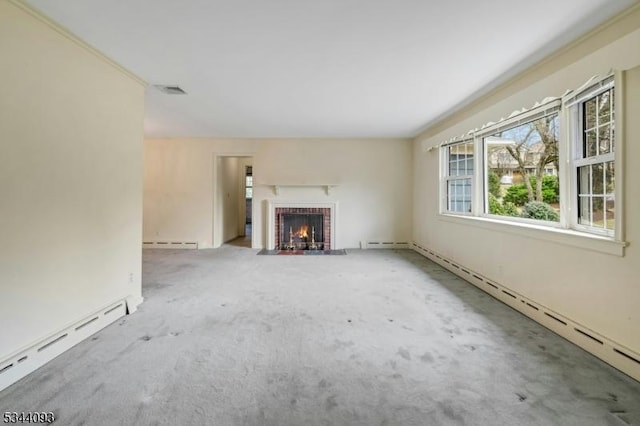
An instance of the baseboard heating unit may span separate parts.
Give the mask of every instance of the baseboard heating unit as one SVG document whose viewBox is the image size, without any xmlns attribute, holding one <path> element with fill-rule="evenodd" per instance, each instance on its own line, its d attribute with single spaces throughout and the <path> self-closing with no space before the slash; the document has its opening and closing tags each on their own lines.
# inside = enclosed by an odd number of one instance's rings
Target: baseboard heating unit
<svg viewBox="0 0 640 426">
<path fill-rule="evenodd" d="M 0 391 L 6 388 L 12 384 L 56 357 L 72 347 L 123 316 L 127 313 L 127 302 L 125 299 L 112 303 L 55 333 L 44 338 L 32 345 L 0 360 Z"/>
<path fill-rule="evenodd" d="M 198 249 L 198 242 L 169 241 L 144 241 L 143 244 L 143 248 L 150 248 L 173 249 Z"/>
<path fill-rule="evenodd" d="M 510 289 L 499 283 L 465 267 L 453 260 L 413 242 L 411 247 L 417 252 L 438 264 L 458 276 L 549 329 L 640 382 L 640 355 L 626 347 L 538 303 Z"/>
<path fill-rule="evenodd" d="M 362 241 L 360 245 L 362 249 L 412 249 L 411 244 L 407 242 L 385 241 Z"/>
</svg>

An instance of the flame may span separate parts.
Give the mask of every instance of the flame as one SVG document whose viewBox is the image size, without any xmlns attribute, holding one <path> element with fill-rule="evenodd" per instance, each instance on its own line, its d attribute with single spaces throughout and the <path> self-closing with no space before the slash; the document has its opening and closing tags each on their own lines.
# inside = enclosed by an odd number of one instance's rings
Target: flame
<svg viewBox="0 0 640 426">
<path fill-rule="evenodd" d="M 308 228 L 310 228 L 306 225 L 302 225 L 294 235 L 300 238 L 308 238 Z"/>
</svg>

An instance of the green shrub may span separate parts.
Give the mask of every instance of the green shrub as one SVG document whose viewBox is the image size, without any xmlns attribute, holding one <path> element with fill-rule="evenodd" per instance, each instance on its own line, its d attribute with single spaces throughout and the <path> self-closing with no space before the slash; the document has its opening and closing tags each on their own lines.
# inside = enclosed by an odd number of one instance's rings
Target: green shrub
<svg viewBox="0 0 640 426">
<path fill-rule="evenodd" d="M 512 203 L 517 206 L 522 206 L 529 201 L 528 192 L 527 188 L 523 183 L 518 185 L 513 185 L 508 188 L 503 199 L 504 202 L 508 202 Z"/>
<path fill-rule="evenodd" d="M 547 175 L 543 177 L 542 185 L 542 189 L 543 201 L 549 204 L 556 203 L 559 201 L 559 189 L 558 176 Z M 532 182 L 535 186 L 535 177 Z"/>
<path fill-rule="evenodd" d="M 508 216 L 512 216 L 516 217 L 521 215 L 514 203 L 506 201 L 502 206 L 504 210 L 504 215 Z"/>
<path fill-rule="evenodd" d="M 489 193 L 493 195 L 497 198 L 501 198 L 501 193 L 500 178 L 494 171 L 490 170 L 488 176 L 488 185 Z"/>
<path fill-rule="evenodd" d="M 508 201 L 503 203 L 497 198 L 493 194 L 489 194 L 488 202 L 489 208 L 489 213 L 498 215 L 507 216 L 512 216 L 517 217 L 521 215 L 517 208 L 516 205 Z"/>
<path fill-rule="evenodd" d="M 532 201 L 525 204 L 522 210 L 521 217 L 540 220 L 555 221 L 559 221 L 559 216 L 557 212 L 548 204 L 543 202 L 536 201 Z"/>
<path fill-rule="evenodd" d="M 543 189 L 542 191 L 543 201 L 548 204 L 558 203 L 559 199 L 558 195 L 554 190 L 550 189 Z"/>
<path fill-rule="evenodd" d="M 489 212 L 490 214 L 503 215 L 505 214 L 502 203 L 491 193 L 490 192 L 488 198 Z"/>
<path fill-rule="evenodd" d="M 542 188 L 542 197 L 544 202 L 548 204 L 557 203 L 559 200 L 559 188 L 558 179 L 556 176 L 548 175 L 543 177 Z M 513 185 L 507 189 L 503 201 L 513 203 L 517 206 L 522 206 L 529 201 L 527 187 L 523 184 L 516 185 Z M 531 176 L 530 181 L 535 194 L 536 188 L 536 180 L 535 176 Z"/>
</svg>

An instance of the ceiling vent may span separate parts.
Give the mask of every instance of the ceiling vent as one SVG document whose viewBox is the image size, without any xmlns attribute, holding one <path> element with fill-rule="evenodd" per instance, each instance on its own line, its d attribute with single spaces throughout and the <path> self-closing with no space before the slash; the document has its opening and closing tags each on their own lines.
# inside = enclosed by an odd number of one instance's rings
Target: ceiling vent
<svg viewBox="0 0 640 426">
<path fill-rule="evenodd" d="M 162 92 L 166 94 L 173 95 L 185 95 L 187 94 L 183 89 L 178 86 L 172 85 L 174 86 L 168 85 L 155 85 L 156 88 Z"/>
</svg>

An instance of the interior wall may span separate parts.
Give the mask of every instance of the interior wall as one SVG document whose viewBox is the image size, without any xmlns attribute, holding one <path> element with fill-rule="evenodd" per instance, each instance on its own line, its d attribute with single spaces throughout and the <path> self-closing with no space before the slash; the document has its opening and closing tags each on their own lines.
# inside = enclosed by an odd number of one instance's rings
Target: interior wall
<svg viewBox="0 0 640 426">
<path fill-rule="evenodd" d="M 222 229 L 221 212 L 217 211 L 214 219 L 214 182 L 218 181 L 218 176 L 214 176 L 214 162 L 222 156 L 250 156 L 257 151 L 258 140 L 224 139 L 146 139 L 144 145 L 144 166 L 143 241 L 180 241 L 197 242 L 199 248 L 210 248 L 214 246 L 214 221 L 217 235 L 221 235 Z M 223 242 L 221 237 L 217 245 Z M 221 205 L 217 202 L 216 209 Z"/>
<path fill-rule="evenodd" d="M 453 260 L 542 305 L 640 355 L 640 312 L 635 301 L 640 300 L 640 289 L 637 278 L 640 253 L 634 243 L 640 239 L 640 228 L 636 219 L 640 201 L 635 182 L 640 182 L 640 123 L 636 118 L 640 112 L 640 13 L 637 7 L 632 15 L 583 41 L 527 74 L 521 79 L 448 119 L 445 124 L 429 130 L 414 141 L 414 239 L 417 243 Z M 429 152 L 425 149 L 477 128 L 490 121 L 496 121 L 523 107 L 528 107 L 548 96 L 561 96 L 569 89 L 576 89 L 594 75 L 607 75 L 611 69 L 626 70 L 624 121 L 625 146 L 624 161 L 624 219 L 626 230 L 624 238 L 629 244 L 623 257 L 550 240 L 542 230 L 533 238 L 518 233 L 515 227 L 506 225 L 487 227 L 478 221 L 450 218 L 439 215 L 439 154 L 437 149 Z M 615 29 L 619 37 L 611 41 L 611 32 Z M 623 180 L 618 176 L 619 185 Z"/>
<path fill-rule="evenodd" d="M 5 0 L 0 0 L 0 68 L 4 83 L 0 96 L 0 256 L 0 361 L 35 344 L 53 333 L 120 299 L 127 299 L 133 304 L 141 302 L 142 160 L 144 86 L 141 82 L 54 25 L 19 5 Z"/>
<path fill-rule="evenodd" d="M 264 248 L 266 232 L 264 226 L 265 200 L 300 200 L 339 201 L 337 247 L 359 247 L 361 240 L 408 241 L 411 234 L 412 170 L 412 141 L 404 139 L 147 139 L 145 143 L 144 241 L 169 239 L 197 241 L 202 248 L 214 246 L 213 211 L 213 159 L 216 155 L 253 157 L 254 198 L 252 243 L 254 248 Z M 277 184 L 318 184 L 306 187 L 282 187 L 279 194 L 275 195 L 273 187 Z M 327 184 L 338 184 L 328 195 L 322 186 Z"/>
</svg>

